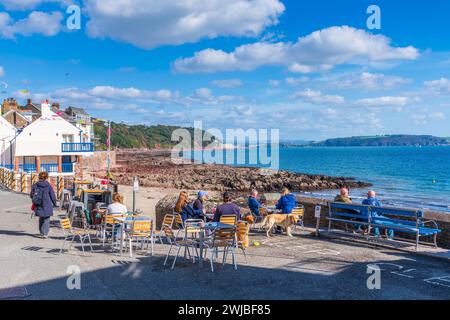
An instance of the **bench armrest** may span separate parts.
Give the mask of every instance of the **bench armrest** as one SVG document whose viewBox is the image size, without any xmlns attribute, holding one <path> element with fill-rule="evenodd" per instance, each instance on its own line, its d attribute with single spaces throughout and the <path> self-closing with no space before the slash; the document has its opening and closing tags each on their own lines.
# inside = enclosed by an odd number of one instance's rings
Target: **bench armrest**
<svg viewBox="0 0 450 320">
<path fill-rule="evenodd" d="M 436 228 L 434 229 L 439 229 L 438 225 L 435 220 L 426 220 L 424 221 L 420 220 L 420 221 L 423 225 L 428 224 L 428 223 L 433 225 Z"/>
</svg>

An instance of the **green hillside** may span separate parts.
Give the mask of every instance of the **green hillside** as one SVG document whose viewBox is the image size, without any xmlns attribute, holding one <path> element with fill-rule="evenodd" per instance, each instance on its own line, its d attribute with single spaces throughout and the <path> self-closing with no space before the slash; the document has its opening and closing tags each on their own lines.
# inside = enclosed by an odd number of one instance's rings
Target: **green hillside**
<svg viewBox="0 0 450 320">
<path fill-rule="evenodd" d="M 111 146 L 114 147 L 129 149 L 130 148 L 154 148 L 158 146 L 162 148 L 170 148 L 177 144 L 176 142 L 172 142 L 171 139 L 173 131 L 181 127 L 159 125 L 155 126 L 133 125 L 120 124 L 112 122 L 111 125 L 112 132 L 111 141 Z M 107 131 L 107 126 L 102 123 L 98 123 L 94 126 L 94 130 L 97 141 L 97 149 L 106 149 Z M 184 128 L 189 131 L 192 137 L 194 137 L 194 128 Z M 206 133 L 206 137 L 210 137 L 210 141 L 214 141 L 215 138 Z M 202 144 L 206 145 L 209 143 L 204 143 Z"/>
<path fill-rule="evenodd" d="M 449 145 L 450 143 L 448 139 L 444 138 L 436 137 L 428 135 L 384 135 L 382 136 L 370 136 L 354 137 L 331 139 L 320 142 L 313 143 L 312 146 L 331 146 L 335 147 L 346 146 L 436 146 Z"/>
</svg>

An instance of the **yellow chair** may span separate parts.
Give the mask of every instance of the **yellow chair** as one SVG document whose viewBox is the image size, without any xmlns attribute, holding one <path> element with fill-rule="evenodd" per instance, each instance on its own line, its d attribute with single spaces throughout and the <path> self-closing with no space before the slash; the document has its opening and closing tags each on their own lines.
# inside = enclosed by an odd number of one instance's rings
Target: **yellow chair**
<svg viewBox="0 0 450 320">
<path fill-rule="evenodd" d="M 103 243 L 103 248 L 105 245 L 105 243 L 107 239 L 107 233 L 111 233 L 111 244 L 113 247 L 114 243 L 114 236 L 116 229 L 116 225 L 118 225 L 118 223 L 115 219 L 119 218 L 123 218 L 127 216 L 123 214 L 105 214 L 103 217 L 102 228 L 101 232 Z"/>
<path fill-rule="evenodd" d="M 89 231 L 88 229 L 83 229 L 73 228 L 71 224 L 70 218 L 60 219 L 60 224 L 63 231 L 65 235 L 65 238 L 62 246 L 60 252 L 61 253 L 63 252 L 65 244 L 69 239 L 70 238 L 71 239 L 70 244 L 68 250 L 70 250 L 74 241 L 76 237 L 78 237 L 80 241 L 83 253 L 85 252 L 84 247 L 84 243 L 85 239 L 88 239 L 91 251 L 93 251 L 92 244 Z"/>
<path fill-rule="evenodd" d="M 154 249 L 153 226 L 153 220 L 149 219 L 150 220 L 133 220 L 130 230 L 126 233 L 129 245 L 130 257 L 132 257 L 132 245 L 134 240 L 141 243 L 141 250 L 144 246 L 147 242 L 147 248 L 149 240 L 151 244 L 151 255 L 154 256 Z"/>
<path fill-rule="evenodd" d="M 186 220 L 184 224 L 185 225 L 184 232 L 184 237 L 179 241 L 179 237 L 172 234 L 171 241 L 171 246 L 168 251 L 164 265 L 166 265 L 168 258 L 173 247 L 177 247 L 177 251 L 171 268 L 173 269 L 182 248 L 185 248 L 184 256 L 190 255 L 189 256 L 190 259 L 192 256 L 192 262 L 195 263 L 195 257 L 200 259 L 198 250 L 197 249 L 199 246 L 199 238 L 201 233 L 204 233 L 204 231 L 201 227 L 201 222 L 202 224 L 204 220 L 193 219 L 189 220 Z"/>
<path fill-rule="evenodd" d="M 212 240 L 205 242 L 207 248 L 210 252 L 211 271 L 214 272 L 214 262 L 218 257 L 220 249 L 223 253 L 223 264 L 224 266 L 229 252 L 232 254 L 232 261 L 236 270 L 237 270 L 237 265 L 235 253 L 236 253 L 236 228 L 219 228 L 214 231 Z"/>
<path fill-rule="evenodd" d="M 165 231 L 165 227 L 170 227 L 171 229 L 175 220 L 175 216 L 172 214 L 166 214 L 163 219 L 162 224 L 162 226 L 160 230 L 154 232 L 154 236 L 158 237 L 158 240 L 159 238 L 161 244 L 163 244 L 162 237 L 166 237 L 167 239 L 167 235 Z"/>
<path fill-rule="evenodd" d="M 295 218 L 295 222 L 294 229 L 299 225 L 304 229 L 304 222 L 303 224 L 304 218 L 304 207 L 297 207 L 293 209 L 291 213 L 294 217 Z"/>
<path fill-rule="evenodd" d="M 222 215 L 220 218 L 220 223 L 232 225 L 236 225 L 237 223 L 237 217 L 234 215 Z"/>
</svg>

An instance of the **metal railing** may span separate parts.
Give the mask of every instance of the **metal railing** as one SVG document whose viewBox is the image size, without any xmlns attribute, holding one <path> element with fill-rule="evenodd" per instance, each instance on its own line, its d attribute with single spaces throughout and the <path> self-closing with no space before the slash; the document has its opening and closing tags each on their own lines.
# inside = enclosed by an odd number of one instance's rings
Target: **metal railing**
<svg viewBox="0 0 450 320">
<path fill-rule="evenodd" d="M 73 171 L 73 163 L 62 163 L 62 173 L 72 173 Z"/>
<path fill-rule="evenodd" d="M 94 144 L 92 143 L 62 143 L 62 151 L 63 153 L 76 152 L 94 152 Z"/>
</svg>

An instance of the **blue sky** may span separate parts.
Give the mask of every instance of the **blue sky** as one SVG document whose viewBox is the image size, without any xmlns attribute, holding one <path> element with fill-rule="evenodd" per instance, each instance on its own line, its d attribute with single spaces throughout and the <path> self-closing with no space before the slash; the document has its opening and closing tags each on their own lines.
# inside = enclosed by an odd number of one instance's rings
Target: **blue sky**
<svg viewBox="0 0 450 320">
<path fill-rule="evenodd" d="M 61 104 L 84 107 L 94 116 L 135 124 L 167 124 L 193 126 L 195 120 L 202 120 L 205 128 L 278 128 L 282 139 L 321 139 L 340 136 L 404 133 L 450 136 L 450 44 L 448 39 L 450 4 L 446 1 L 387 1 L 344 0 L 340 1 L 244 0 L 194 0 L 190 1 L 134 0 L 0 0 L 0 70 L 1 98 L 14 97 L 23 103 L 28 97 L 38 102 L 46 98 Z M 68 30 L 66 26 L 66 9 L 71 4 L 77 4 L 82 9 L 80 30 Z M 367 29 L 367 6 L 377 4 L 381 10 L 381 30 Z"/>
</svg>

